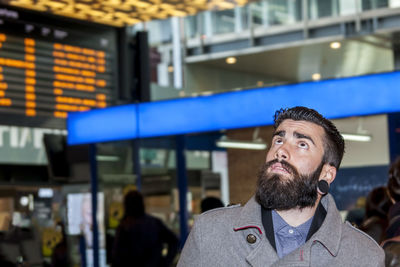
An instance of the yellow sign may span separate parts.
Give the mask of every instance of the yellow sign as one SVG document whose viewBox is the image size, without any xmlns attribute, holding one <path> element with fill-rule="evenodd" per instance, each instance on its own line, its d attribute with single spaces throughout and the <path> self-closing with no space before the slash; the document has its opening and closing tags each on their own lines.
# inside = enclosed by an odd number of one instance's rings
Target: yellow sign
<svg viewBox="0 0 400 267">
<path fill-rule="evenodd" d="M 112 228 L 116 228 L 119 224 L 119 223 L 123 216 L 124 210 L 123 211 L 123 206 L 121 202 L 114 202 L 110 204 L 109 209 L 109 227 Z"/>
<path fill-rule="evenodd" d="M 62 233 L 53 228 L 49 227 L 44 229 L 42 235 L 42 252 L 44 257 L 48 257 L 52 255 L 54 247 L 62 240 Z"/>
</svg>

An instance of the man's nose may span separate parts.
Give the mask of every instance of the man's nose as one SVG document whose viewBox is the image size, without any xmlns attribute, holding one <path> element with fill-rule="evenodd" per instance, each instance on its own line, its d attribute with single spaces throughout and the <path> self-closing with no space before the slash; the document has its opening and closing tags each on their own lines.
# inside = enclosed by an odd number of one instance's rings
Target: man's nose
<svg viewBox="0 0 400 267">
<path fill-rule="evenodd" d="M 275 154 L 275 158 L 279 160 L 289 160 L 289 154 L 287 150 L 286 150 L 284 146 L 281 147 L 277 150 Z"/>
</svg>

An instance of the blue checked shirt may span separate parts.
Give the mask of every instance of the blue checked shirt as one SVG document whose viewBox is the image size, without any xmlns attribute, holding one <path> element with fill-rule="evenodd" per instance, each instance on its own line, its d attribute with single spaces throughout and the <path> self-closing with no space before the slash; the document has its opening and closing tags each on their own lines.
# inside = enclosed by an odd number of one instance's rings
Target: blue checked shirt
<svg viewBox="0 0 400 267">
<path fill-rule="evenodd" d="M 276 248 L 278 256 L 281 258 L 293 251 L 303 244 L 305 243 L 312 221 L 313 217 L 309 219 L 309 220 L 302 224 L 297 227 L 293 227 L 286 223 L 280 215 L 274 210 L 272 210 L 272 218 L 275 238 Z"/>
</svg>

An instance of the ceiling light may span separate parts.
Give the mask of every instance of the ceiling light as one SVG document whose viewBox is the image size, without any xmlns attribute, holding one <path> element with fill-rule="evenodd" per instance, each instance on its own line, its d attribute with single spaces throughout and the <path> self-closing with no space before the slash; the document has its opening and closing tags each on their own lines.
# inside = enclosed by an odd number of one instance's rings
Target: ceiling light
<svg viewBox="0 0 400 267">
<path fill-rule="evenodd" d="M 370 142 L 372 140 L 372 136 L 367 134 L 355 134 L 343 133 L 341 134 L 344 139 L 344 140 L 353 141 L 366 142 Z"/>
<path fill-rule="evenodd" d="M 220 139 L 216 141 L 216 145 L 217 147 L 226 148 L 247 149 L 258 150 L 264 150 L 267 148 L 267 144 L 260 138 L 254 139 L 249 141 L 243 140 L 232 140 L 228 139 L 226 135 L 223 135 Z M 258 134 L 258 132 L 256 129 L 256 134 Z"/>
<path fill-rule="evenodd" d="M 29 203 L 29 198 L 27 196 L 23 196 L 19 199 L 21 200 L 19 201 L 21 206 L 27 206 Z"/>
<path fill-rule="evenodd" d="M 226 63 L 229 64 L 235 64 L 237 61 L 238 60 L 234 57 L 230 57 L 226 58 Z"/>
<path fill-rule="evenodd" d="M 339 42 L 331 42 L 330 45 L 331 48 L 334 49 L 339 49 L 341 47 L 341 43 Z"/>
<path fill-rule="evenodd" d="M 96 156 L 97 161 L 107 161 L 116 162 L 120 160 L 121 159 L 117 156 L 100 155 L 99 155 Z"/>
<path fill-rule="evenodd" d="M 53 189 L 49 188 L 40 188 L 38 192 L 38 196 L 41 198 L 52 198 L 54 194 L 54 193 Z"/>
<path fill-rule="evenodd" d="M 208 96 L 213 94 L 213 92 L 211 91 L 206 91 L 199 93 L 204 96 Z"/>
<path fill-rule="evenodd" d="M 225 148 L 247 149 L 258 150 L 264 150 L 267 148 L 267 144 L 262 142 L 247 141 L 227 140 L 220 140 L 216 142 L 216 146 L 218 147 Z"/>
<path fill-rule="evenodd" d="M 319 73 L 316 73 L 312 74 L 312 80 L 317 81 L 319 81 L 321 78 L 321 74 Z"/>
</svg>

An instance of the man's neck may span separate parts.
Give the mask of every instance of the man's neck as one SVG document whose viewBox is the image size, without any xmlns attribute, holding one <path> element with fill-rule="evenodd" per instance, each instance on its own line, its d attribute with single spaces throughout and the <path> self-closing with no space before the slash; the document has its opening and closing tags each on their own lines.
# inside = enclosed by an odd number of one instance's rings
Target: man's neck
<svg viewBox="0 0 400 267">
<path fill-rule="evenodd" d="M 318 205 L 319 201 L 317 201 L 315 205 L 313 207 L 309 207 L 301 209 L 297 208 L 288 210 L 282 210 L 280 211 L 276 210 L 277 213 L 283 218 L 286 223 L 293 227 L 296 227 L 304 223 L 314 216 L 316 209 Z"/>
</svg>

